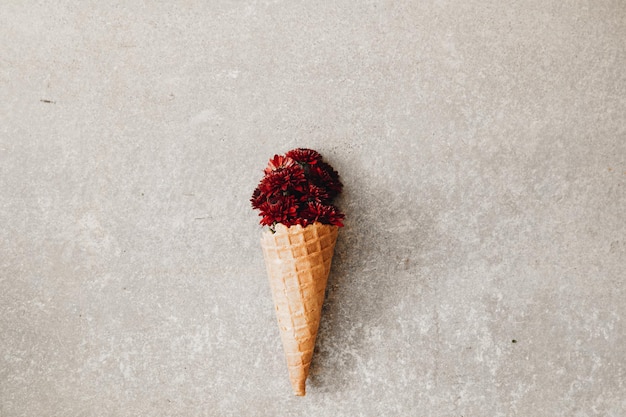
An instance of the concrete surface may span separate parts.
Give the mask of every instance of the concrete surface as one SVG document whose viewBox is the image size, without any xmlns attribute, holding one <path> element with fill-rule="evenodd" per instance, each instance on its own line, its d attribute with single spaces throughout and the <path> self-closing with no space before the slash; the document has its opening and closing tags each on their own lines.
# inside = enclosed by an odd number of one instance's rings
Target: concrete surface
<svg viewBox="0 0 626 417">
<path fill-rule="evenodd" d="M 332 2 L 274 1 L 83 2 L 7 0 L 0 4 L 0 416 L 626 416 L 626 297 L 624 280 L 626 263 L 626 6 L 622 1 L 336 1 Z M 248 200 L 268 157 L 297 146 L 315 147 L 340 171 L 347 190 L 339 203 L 349 218 L 340 236 L 306 398 L 291 395 L 259 242 L 260 228 Z"/>
</svg>

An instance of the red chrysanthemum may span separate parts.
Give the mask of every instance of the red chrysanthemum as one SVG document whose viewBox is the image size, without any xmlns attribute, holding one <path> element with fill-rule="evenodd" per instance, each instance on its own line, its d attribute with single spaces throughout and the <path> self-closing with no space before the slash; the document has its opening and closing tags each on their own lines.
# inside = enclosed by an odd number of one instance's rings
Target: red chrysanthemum
<svg viewBox="0 0 626 417">
<path fill-rule="evenodd" d="M 305 202 L 314 201 L 312 202 L 326 203 L 330 198 L 329 194 L 327 190 L 314 184 L 308 183 L 308 192 L 303 194 L 300 199 L 300 201 Z"/>
<path fill-rule="evenodd" d="M 261 192 L 269 196 L 283 194 L 292 191 L 302 192 L 305 189 L 306 181 L 305 175 L 303 169 L 297 165 L 293 165 L 286 168 L 280 168 L 269 173 L 265 176 L 259 185 Z"/>
<path fill-rule="evenodd" d="M 309 202 L 304 211 L 304 216 L 310 223 L 317 222 L 334 225 L 341 227 L 343 226 L 342 220 L 346 217 L 333 205 L 326 205 L 314 202 Z"/>
<path fill-rule="evenodd" d="M 262 203 L 266 201 L 267 197 L 264 193 L 262 193 L 260 188 L 258 186 L 254 191 L 251 199 L 250 200 L 253 208 L 256 209 L 260 209 L 262 204 Z"/>
<path fill-rule="evenodd" d="M 314 183 L 328 191 L 330 198 L 333 198 L 339 194 L 342 190 L 343 186 L 339 179 L 338 173 L 328 164 L 324 162 L 321 162 L 310 168 L 310 174 Z"/>
<path fill-rule="evenodd" d="M 264 171 L 265 174 L 269 174 L 273 171 L 283 168 L 287 168 L 295 165 L 295 161 L 288 156 L 274 155 L 273 159 L 270 159 L 267 166 Z"/>
<path fill-rule="evenodd" d="M 290 158 L 299 163 L 312 165 L 317 163 L 322 159 L 321 155 L 317 152 L 311 149 L 302 148 L 298 148 L 290 151 L 286 153 L 286 156 Z"/>
<path fill-rule="evenodd" d="M 269 198 L 266 202 L 262 203 L 260 208 L 262 217 L 261 224 L 271 226 L 277 223 L 281 223 L 287 226 L 294 225 L 297 218 L 298 208 L 294 197 L 290 196 L 288 196 L 281 198 Z"/>
</svg>

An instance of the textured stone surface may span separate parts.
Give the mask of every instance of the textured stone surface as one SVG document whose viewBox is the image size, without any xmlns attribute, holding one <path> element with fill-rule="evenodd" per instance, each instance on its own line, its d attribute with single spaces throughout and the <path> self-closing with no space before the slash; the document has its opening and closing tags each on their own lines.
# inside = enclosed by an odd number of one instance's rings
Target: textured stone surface
<svg viewBox="0 0 626 417">
<path fill-rule="evenodd" d="M 626 416 L 626 298 L 624 281 L 626 264 L 626 8 L 621 1 L 440 1 L 428 2 L 180 1 L 157 5 L 137 2 L 6 1 L 0 3 L 0 270 L 0 416 L 354 416 Z M 296 146 L 315 147 L 341 172 L 346 191 L 339 203 L 349 218 L 340 233 L 306 398 L 291 395 L 259 242 L 260 228 L 248 200 L 268 157 Z"/>
</svg>

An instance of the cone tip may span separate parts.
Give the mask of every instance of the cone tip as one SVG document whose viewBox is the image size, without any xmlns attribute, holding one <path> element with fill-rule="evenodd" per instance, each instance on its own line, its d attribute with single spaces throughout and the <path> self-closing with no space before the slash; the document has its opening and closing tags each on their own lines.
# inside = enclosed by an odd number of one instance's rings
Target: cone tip
<svg viewBox="0 0 626 417">
<path fill-rule="evenodd" d="M 294 395 L 297 396 L 301 397 L 305 396 L 305 380 L 301 380 L 303 381 L 298 381 L 297 384 L 293 384 L 292 387 L 294 391 Z"/>
</svg>

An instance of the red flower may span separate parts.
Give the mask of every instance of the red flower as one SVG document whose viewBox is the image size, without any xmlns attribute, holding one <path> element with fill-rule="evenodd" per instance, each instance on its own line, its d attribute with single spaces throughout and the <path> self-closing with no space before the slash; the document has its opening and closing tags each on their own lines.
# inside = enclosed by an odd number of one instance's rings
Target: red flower
<svg viewBox="0 0 626 417">
<path fill-rule="evenodd" d="M 293 165 L 286 168 L 280 168 L 269 173 L 265 176 L 259 185 L 261 192 L 269 196 L 295 191 L 302 192 L 304 189 L 306 184 L 306 180 L 303 169 L 297 165 Z"/>
<path fill-rule="evenodd" d="M 289 226 L 294 224 L 297 216 L 297 206 L 294 197 L 290 196 L 282 198 L 270 198 L 260 206 L 261 213 L 259 214 L 263 217 L 260 224 L 271 226 L 278 222 Z"/>
<path fill-rule="evenodd" d="M 310 183 L 308 186 L 308 192 L 302 195 L 301 200 L 302 202 L 306 202 L 311 201 L 316 202 L 323 203 L 329 200 L 330 198 L 328 191 L 325 189 L 316 185 Z"/>
<path fill-rule="evenodd" d="M 258 186 L 254 191 L 251 199 L 250 200 L 253 208 L 256 209 L 260 209 L 262 203 L 266 201 L 266 194 L 262 193 L 260 188 Z"/>
<path fill-rule="evenodd" d="M 298 148 L 290 151 L 286 153 L 286 156 L 294 160 L 299 163 L 304 164 L 308 164 L 313 165 L 317 163 L 322 159 L 321 155 L 317 152 L 313 150 L 304 148 Z"/>
<path fill-rule="evenodd" d="M 334 225 L 341 227 L 343 227 L 342 221 L 345 217 L 334 205 L 325 205 L 314 202 L 308 203 L 304 212 L 305 217 L 310 223 L 317 222 Z"/>
<path fill-rule="evenodd" d="M 268 174 L 272 172 L 281 168 L 287 168 L 295 165 L 295 161 L 287 156 L 278 155 L 274 155 L 273 159 L 270 159 L 267 166 L 264 171 L 265 174 Z"/>
<path fill-rule="evenodd" d="M 310 174 L 314 183 L 319 186 L 327 190 L 330 198 L 336 197 L 342 190 L 343 186 L 336 171 L 328 164 L 324 162 L 319 162 L 316 166 L 312 166 L 310 170 Z"/>
</svg>

